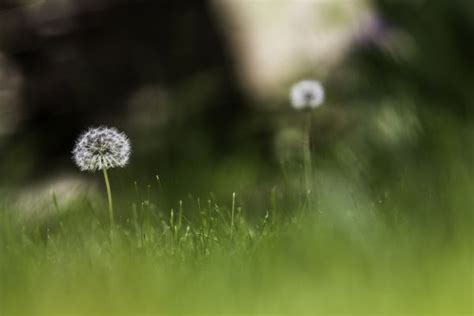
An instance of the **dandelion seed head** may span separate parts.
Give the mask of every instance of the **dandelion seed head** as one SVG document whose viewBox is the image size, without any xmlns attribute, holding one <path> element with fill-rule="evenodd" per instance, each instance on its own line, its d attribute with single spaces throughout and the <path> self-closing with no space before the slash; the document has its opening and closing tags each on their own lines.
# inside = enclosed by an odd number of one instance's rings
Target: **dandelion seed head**
<svg viewBox="0 0 474 316">
<path fill-rule="evenodd" d="M 97 128 L 91 128 L 84 132 L 78 139 L 72 152 L 74 161 L 81 171 L 89 171 L 91 172 L 99 170 L 126 166 L 130 157 L 131 149 L 130 141 L 126 135 L 114 128 L 104 127 L 99 127 Z"/>
<path fill-rule="evenodd" d="M 313 109 L 318 107 L 322 105 L 324 101 L 325 95 L 324 89 L 322 85 L 319 81 L 311 80 L 302 80 L 293 85 L 290 92 L 290 100 L 293 107 L 297 110 L 309 109 Z"/>
</svg>

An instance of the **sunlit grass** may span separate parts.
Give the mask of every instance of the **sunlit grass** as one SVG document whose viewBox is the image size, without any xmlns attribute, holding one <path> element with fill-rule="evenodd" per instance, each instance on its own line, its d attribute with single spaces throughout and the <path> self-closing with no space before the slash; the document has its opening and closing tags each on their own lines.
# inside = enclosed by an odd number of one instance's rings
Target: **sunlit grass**
<svg viewBox="0 0 474 316">
<path fill-rule="evenodd" d="M 2 315 L 31 314 L 137 314 L 156 313 L 219 314 L 233 312 L 255 315 L 269 313 L 306 314 L 421 314 L 440 315 L 469 313 L 472 309 L 472 246 L 469 241 L 468 225 L 454 224 L 460 231 L 450 234 L 443 233 L 444 226 L 427 230 L 402 221 L 390 226 L 373 213 L 378 207 L 364 204 L 337 210 L 331 209 L 331 202 L 323 206 L 324 213 L 310 214 L 313 210 L 299 211 L 287 218 L 267 216 L 248 223 L 242 209 L 237 209 L 232 227 L 229 206 L 212 201 L 204 206 L 193 222 L 188 222 L 178 210 L 157 216 L 147 213 L 152 207 L 144 206 L 137 217 L 127 218 L 117 230 L 114 239 L 110 240 L 107 222 L 92 215 L 79 204 L 70 206 L 69 214 L 56 223 L 37 227 L 8 227 L 9 221 L 2 220 L 1 293 Z"/>
</svg>

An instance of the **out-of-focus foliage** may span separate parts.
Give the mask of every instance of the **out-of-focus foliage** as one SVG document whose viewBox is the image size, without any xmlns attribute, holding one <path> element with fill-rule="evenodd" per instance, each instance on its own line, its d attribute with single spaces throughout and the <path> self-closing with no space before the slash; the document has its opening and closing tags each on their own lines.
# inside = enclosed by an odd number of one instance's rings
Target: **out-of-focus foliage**
<svg viewBox="0 0 474 316">
<path fill-rule="evenodd" d="M 349 73 L 352 80 L 347 92 L 350 97 L 371 99 L 383 97 L 403 97 L 408 96 L 417 102 L 421 101 L 419 106 L 435 111 L 441 108 L 443 113 L 451 112 L 462 118 L 472 119 L 473 108 L 472 104 L 474 97 L 471 87 L 474 81 L 473 66 L 474 45 L 470 39 L 474 33 L 474 7 L 470 1 L 404 1 L 376 0 L 374 3 L 377 14 L 374 18 L 372 29 L 367 32 L 366 36 L 360 39 L 347 59 L 348 68 L 340 76 Z M 352 73 L 355 69 L 357 76 Z"/>
<path fill-rule="evenodd" d="M 473 91 L 470 87 L 474 84 L 473 59 L 474 45 L 469 39 L 474 35 L 474 11 L 471 3 L 462 1 L 398 1 L 378 0 L 374 2 L 376 11 L 369 28 L 355 40 L 351 53 L 347 55 L 345 61 L 331 74 L 329 94 L 337 104 L 349 111 L 356 119 L 349 138 L 350 147 L 365 151 L 355 162 L 364 166 L 366 179 L 371 179 L 375 189 L 382 183 L 395 183 L 405 174 L 413 176 L 411 181 L 419 185 L 417 181 L 443 181 L 450 177 L 437 165 L 439 157 L 455 152 L 459 157 L 459 163 L 473 159 Z M 350 153 L 350 149 L 344 149 L 342 153 Z"/>
</svg>

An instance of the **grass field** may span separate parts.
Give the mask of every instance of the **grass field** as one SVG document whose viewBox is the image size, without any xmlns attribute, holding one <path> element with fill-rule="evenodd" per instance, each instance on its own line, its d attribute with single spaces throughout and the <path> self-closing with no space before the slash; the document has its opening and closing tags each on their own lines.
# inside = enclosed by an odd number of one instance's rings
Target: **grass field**
<svg viewBox="0 0 474 316">
<path fill-rule="evenodd" d="M 263 209 L 255 209 L 248 194 L 230 191 L 220 196 L 185 197 L 172 208 L 160 203 L 159 193 L 145 194 L 146 198 L 130 194 L 117 199 L 118 223 L 111 232 L 104 198 L 90 197 L 60 206 L 52 200 L 50 208 L 55 215 L 44 221 L 18 221 L 16 214 L 20 211 L 6 197 L 0 209 L 0 315 L 225 315 L 230 314 L 253 315 L 283 314 L 290 315 L 473 315 L 473 230 L 474 190 L 472 148 L 465 148 L 466 139 L 452 136 L 437 141 L 438 154 L 421 163 L 407 164 L 390 181 L 375 188 L 359 178 L 352 168 L 339 169 L 316 163 L 314 196 L 309 198 L 296 194 L 282 183 L 276 183 L 273 190 L 261 193 Z M 231 177 L 225 187 L 232 186 Z M 150 186 L 155 193 L 156 182 Z"/>
</svg>

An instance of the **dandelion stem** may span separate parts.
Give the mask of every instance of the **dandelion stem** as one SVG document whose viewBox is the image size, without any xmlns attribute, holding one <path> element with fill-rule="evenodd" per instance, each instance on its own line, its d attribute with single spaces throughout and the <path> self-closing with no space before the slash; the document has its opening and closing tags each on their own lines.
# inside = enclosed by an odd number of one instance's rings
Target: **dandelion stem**
<svg viewBox="0 0 474 316">
<path fill-rule="evenodd" d="M 104 177 L 107 192 L 108 200 L 108 204 L 109 216 L 111 228 L 112 228 L 115 226 L 114 217 L 113 204 L 111 191 L 109 179 L 108 175 L 107 170 L 104 166 L 102 169 Z"/>
<path fill-rule="evenodd" d="M 304 173 L 305 183 L 306 195 L 309 196 L 312 190 L 312 162 L 310 145 L 311 139 L 310 140 L 311 130 L 311 111 L 304 113 L 305 115 L 304 133 L 303 138 L 303 147 Z"/>
<path fill-rule="evenodd" d="M 230 229 L 231 240 L 233 237 L 234 223 L 235 205 L 236 194 L 235 191 L 232 195 L 232 201 L 231 218 L 231 231 Z"/>
</svg>

